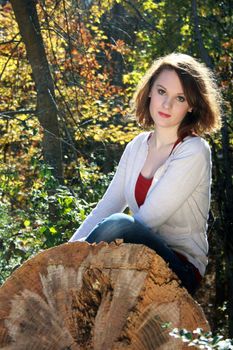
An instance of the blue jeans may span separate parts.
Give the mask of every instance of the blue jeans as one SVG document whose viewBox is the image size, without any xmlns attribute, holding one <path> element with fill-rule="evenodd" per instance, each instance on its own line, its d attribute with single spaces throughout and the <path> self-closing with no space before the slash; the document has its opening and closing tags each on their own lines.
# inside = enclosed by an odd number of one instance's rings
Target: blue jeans
<svg viewBox="0 0 233 350">
<path fill-rule="evenodd" d="M 125 243 L 142 244 L 152 249 L 168 263 L 170 268 L 174 271 L 181 281 L 183 286 L 188 290 L 190 294 L 194 294 L 199 285 L 195 276 L 195 269 L 191 263 L 181 260 L 169 246 L 157 235 L 152 232 L 152 230 L 132 217 L 122 213 L 118 213 L 110 216 L 101 221 L 100 223 L 95 226 L 86 239 L 87 242 L 92 243 L 98 243 L 102 241 L 110 243 L 116 239 L 123 239 Z"/>
</svg>

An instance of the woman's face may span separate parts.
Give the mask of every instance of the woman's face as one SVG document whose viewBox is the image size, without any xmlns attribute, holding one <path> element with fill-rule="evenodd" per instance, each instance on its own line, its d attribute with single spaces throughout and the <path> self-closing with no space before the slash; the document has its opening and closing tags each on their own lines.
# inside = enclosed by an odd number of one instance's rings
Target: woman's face
<svg viewBox="0 0 233 350">
<path fill-rule="evenodd" d="M 190 107 L 184 94 L 183 88 L 179 78 L 177 74 L 174 70 L 169 70 L 165 69 L 159 74 L 152 87 L 149 95 L 151 99 L 149 108 L 151 116 L 156 126 L 165 128 L 174 127 L 178 128 L 185 116 L 188 111 L 191 112 L 192 108 Z"/>
</svg>

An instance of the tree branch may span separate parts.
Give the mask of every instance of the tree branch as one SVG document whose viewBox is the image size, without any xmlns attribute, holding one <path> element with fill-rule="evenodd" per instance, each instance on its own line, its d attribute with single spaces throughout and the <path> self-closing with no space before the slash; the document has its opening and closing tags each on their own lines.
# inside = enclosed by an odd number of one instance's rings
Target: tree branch
<svg viewBox="0 0 233 350">
<path fill-rule="evenodd" d="M 29 109 L 31 110 L 24 110 L 8 111 L 1 111 L 0 113 L 0 117 L 11 116 L 17 115 L 20 114 L 36 114 L 37 112 L 37 110 Z"/>
</svg>

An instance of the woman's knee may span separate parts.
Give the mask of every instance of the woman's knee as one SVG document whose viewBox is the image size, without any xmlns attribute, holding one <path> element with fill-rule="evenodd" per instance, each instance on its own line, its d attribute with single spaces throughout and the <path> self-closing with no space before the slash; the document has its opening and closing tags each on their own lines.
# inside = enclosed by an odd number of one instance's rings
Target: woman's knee
<svg viewBox="0 0 233 350">
<path fill-rule="evenodd" d="M 132 221 L 131 217 L 125 214 L 120 213 L 116 213 L 111 215 L 103 220 L 94 228 L 90 234 L 87 239 L 87 241 L 92 242 L 99 242 L 101 241 L 110 242 L 118 238 L 123 238 L 125 230 L 126 227 L 130 225 Z"/>
<path fill-rule="evenodd" d="M 103 221 L 99 226 L 100 230 L 101 229 L 112 237 L 123 238 L 123 234 L 125 229 L 131 226 L 133 223 L 132 217 L 128 215 L 120 213 L 121 214 L 116 213 L 111 215 L 104 220 Z"/>
<path fill-rule="evenodd" d="M 134 221 L 132 217 L 132 216 L 122 213 L 115 213 L 111 215 L 103 220 L 103 222 L 108 222 L 113 224 L 116 223 L 117 225 L 122 224 L 132 224 Z"/>
</svg>

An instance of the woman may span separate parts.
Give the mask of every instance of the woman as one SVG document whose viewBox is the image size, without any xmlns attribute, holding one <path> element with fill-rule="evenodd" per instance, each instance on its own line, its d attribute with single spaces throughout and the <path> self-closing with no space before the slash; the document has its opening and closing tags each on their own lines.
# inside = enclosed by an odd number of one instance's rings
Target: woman
<svg viewBox="0 0 233 350">
<path fill-rule="evenodd" d="M 153 249 L 168 263 L 170 267 L 178 276 L 183 284 L 191 294 L 195 292 L 204 274 L 207 263 L 208 244 L 206 235 L 210 198 L 211 168 L 211 155 L 208 143 L 200 136 L 220 128 L 220 96 L 212 75 L 207 67 L 188 55 L 172 53 L 155 61 L 140 83 L 133 99 L 134 112 L 140 124 L 147 128 L 152 126 L 152 131 L 139 134 L 128 144 L 122 156 L 114 177 L 102 199 L 69 241 L 84 240 L 90 243 L 103 241 L 110 242 L 120 237 L 127 243 L 141 243 Z M 131 209 L 132 217 L 122 213 L 127 206 Z"/>
</svg>

